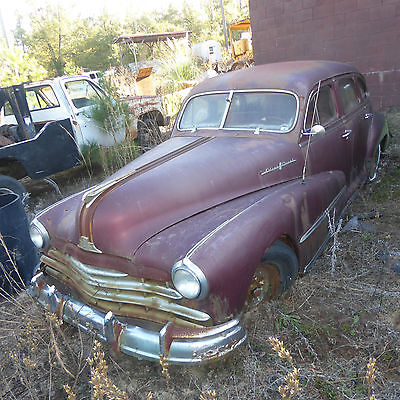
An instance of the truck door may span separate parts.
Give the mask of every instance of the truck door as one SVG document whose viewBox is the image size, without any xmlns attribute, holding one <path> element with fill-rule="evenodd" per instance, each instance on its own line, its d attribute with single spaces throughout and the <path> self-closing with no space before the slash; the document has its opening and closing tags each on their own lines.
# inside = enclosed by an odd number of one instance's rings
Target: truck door
<svg viewBox="0 0 400 400">
<path fill-rule="evenodd" d="M 105 146 L 111 146 L 124 140 L 125 136 L 125 130 L 122 117 L 116 118 L 115 123 L 111 127 L 106 130 L 96 121 L 92 117 L 92 110 L 96 100 L 104 99 L 106 95 L 93 83 L 85 79 L 73 79 L 75 80 L 64 81 L 65 92 L 74 113 L 76 121 L 80 131 L 77 135 L 77 141 L 79 145 L 93 143 Z M 107 113 L 106 109 L 103 110 L 99 107 L 100 112 Z M 105 120 L 108 115 L 104 115 Z"/>
</svg>

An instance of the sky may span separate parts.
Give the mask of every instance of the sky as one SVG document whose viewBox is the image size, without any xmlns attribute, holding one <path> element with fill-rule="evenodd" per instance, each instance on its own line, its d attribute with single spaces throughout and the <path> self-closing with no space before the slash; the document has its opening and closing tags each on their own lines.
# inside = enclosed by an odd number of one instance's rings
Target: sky
<svg viewBox="0 0 400 400">
<path fill-rule="evenodd" d="M 83 0 L 79 1 L 75 0 L 46 0 L 0 0 L 0 10 L 7 34 L 10 39 L 11 31 L 16 28 L 17 17 L 18 13 L 27 15 L 36 8 L 48 4 L 59 4 L 64 8 L 70 11 L 71 13 L 81 17 L 96 16 L 101 15 L 105 9 L 111 15 L 123 20 L 125 15 L 130 15 L 141 14 L 145 12 L 150 12 L 154 10 L 159 10 L 167 9 L 170 4 L 179 9 L 182 7 L 184 0 L 91 0 Z M 198 5 L 198 1 L 194 0 L 186 0 L 188 4 Z M 2 36 L 1 26 L 0 28 L 0 36 Z"/>
</svg>

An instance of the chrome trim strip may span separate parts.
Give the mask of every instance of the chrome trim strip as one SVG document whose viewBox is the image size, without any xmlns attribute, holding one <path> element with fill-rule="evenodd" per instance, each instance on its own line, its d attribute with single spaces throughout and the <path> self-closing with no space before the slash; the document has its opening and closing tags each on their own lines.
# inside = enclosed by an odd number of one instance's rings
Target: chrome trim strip
<svg viewBox="0 0 400 400">
<path fill-rule="evenodd" d="M 303 235 L 300 240 L 300 244 L 307 240 L 310 236 L 318 227 L 329 214 L 330 211 L 345 192 L 347 188 L 345 185 L 341 190 L 335 197 L 329 205 L 322 214 L 314 223 Z"/>
<path fill-rule="evenodd" d="M 82 202 L 86 205 L 86 208 L 89 208 L 94 201 L 107 189 L 125 179 L 129 177 L 134 175 L 136 172 L 136 170 L 133 170 L 128 173 L 116 178 L 110 180 L 102 184 L 97 185 L 95 186 L 84 194 L 82 198 Z"/>
<path fill-rule="evenodd" d="M 157 167 L 163 163 L 168 161 L 181 155 L 213 139 L 212 137 L 198 137 L 197 139 L 191 142 L 164 155 L 159 158 L 149 162 L 121 176 L 107 181 L 95 186 L 87 191 L 82 197 L 82 203 L 86 205 L 86 208 L 89 208 L 102 193 L 113 186 L 134 175 L 143 173 L 149 169 Z"/>
<path fill-rule="evenodd" d="M 314 263 L 321 254 L 327 244 L 332 236 L 329 232 L 324 241 L 313 257 L 310 261 L 305 267 L 304 269 L 304 273 L 308 273 Z"/>
<path fill-rule="evenodd" d="M 41 261 L 45 264 L 74 281 L 78 279 L 84 282 L 89 286 L 93 286 L 95 293 L 99 288 L 106 289 L 138 291 L 154 294 L 176 300 L 182 299 L 182 296 L 175 289 L 166 287 L 162 285 L 141 281 L 124 273 L 114 270 L 100 268 L 84 264 L 70 256 L 63 256 L 62 253 L 55 252 L 50 250 L 49 255 L 54 257 L 54 259 L 46 256 L 42 256 Z"/>
<path fill-rule="evenodd" d="M 219 230 L 223 229 L 226 225 L 233 221 L 251 208 L 255 206 L 261 202 L 264 201 L 265 197 L 262 197 L 262 198 L 258 200 L 241 211 L 229 219 L 225 221 L 213 230 L 210 232 L 198 242 L 189 250 L 184 259 L 190 261 L 190 257 L 192 257 L 195 252 L 205 243 L 216 234 Z"/>
<path fill-rule="evenodd" d="M 160 344 L 165 343 L 171 323 L 167 323 L 160 331 L 154 331 L 134 325 L 121 322 L 111 312 L 105 313 L 96 310 L 60 292 L 53 286 L 49 286 L 44 279 L 43 274 L 39 274 L 33 277 L 27 292 L 49 311 L 56 314 L 59 319 L 76 326 L 84 331 L 92 333 L 102 340 L 112 345 L 114 350 L 143 359 L 155 361 L 160 361 Z M 223 324 L 208 328 L 194 329 L 184 334 L 172 335 L 168 338 L 172 341 L 167 351 L 163 351 L 167 362 L 173 364 L 197 364 L 222 357 L 229 353 L 242 344 L 247 340 L 247 332 L 240 324 L 240 319 L 233 319 Z"/>
</svg>

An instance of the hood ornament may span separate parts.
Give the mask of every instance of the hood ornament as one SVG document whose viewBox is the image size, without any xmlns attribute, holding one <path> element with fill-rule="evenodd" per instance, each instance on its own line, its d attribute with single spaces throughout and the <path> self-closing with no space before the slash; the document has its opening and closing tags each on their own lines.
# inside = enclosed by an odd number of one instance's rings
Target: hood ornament
<svg viewBox="0 0 400 400">
<path fill-rule="evenodd" d="M 277 170 L 281 171 L 283 167 L 284 167 L 293 163 L 297 161 L 296 160 L 292 158 L 292 159 L 287 161 L 279 162 L 276 166 L 268 168 L 263 171 L 262 170 L 259 174 L 262 176 L 267 174 L 271 172 L 277 171 Z"/>
</svg>

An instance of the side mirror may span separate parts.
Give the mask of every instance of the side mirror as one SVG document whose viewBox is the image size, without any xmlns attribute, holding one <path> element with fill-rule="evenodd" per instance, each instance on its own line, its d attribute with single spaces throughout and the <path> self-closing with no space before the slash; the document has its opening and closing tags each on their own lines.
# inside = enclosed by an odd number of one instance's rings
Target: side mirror
<svg viewBox="0 0 400 400">
<path fill-rule="evenodd" d="M 310 134 L 313 135 L 325 135 L 326 132 L 324 126 L 320 125 L 314 125 L 311 129 Z"/>
<path fill-rule="evenodd" d="M 321 125 L 314 125 L 311 129 L 310 131 L 306 131 L 302 132 L 302 135 L 306 136 L 321 135 L 325 135 L 326 132 L 324 127 Z"/>
</svg>

